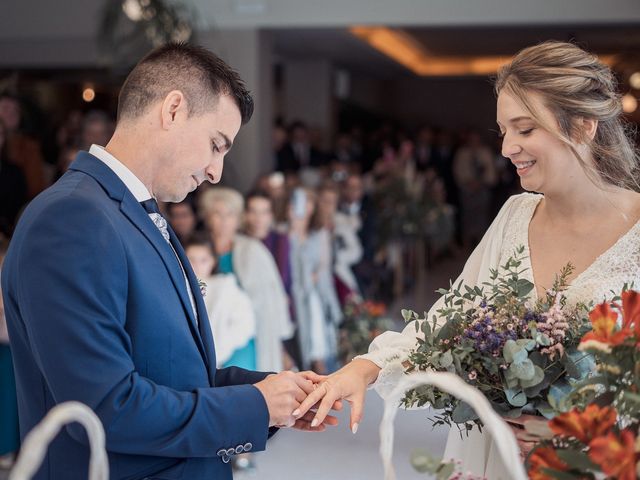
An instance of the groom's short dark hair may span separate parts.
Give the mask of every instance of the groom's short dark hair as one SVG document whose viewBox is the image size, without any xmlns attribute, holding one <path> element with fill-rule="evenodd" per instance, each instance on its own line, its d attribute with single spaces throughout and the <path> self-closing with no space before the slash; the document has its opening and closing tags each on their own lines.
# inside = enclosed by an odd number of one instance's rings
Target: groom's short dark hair
<svg viewBox="0 0 640 480">
<path fill-rule="evenodd" d="M 118 122 L 122 119 L 134 119 L 145 113 L 151 104 L 162 99 L 172 90 L 180 90 L 186 97 L 189 115 L 197 115 L 213 109 L 220 95 L 230 95 L 235 101 L 240 111 L 243 124 L 248 122 L 252 115 L 254 106 L 252 97 L 238 73 L 212 52 L 202 47 L 185 43 L 170 43 L 152 50 L 132 70 L 125 81 L 120 92 L 118 102 Z"/>
</svg>

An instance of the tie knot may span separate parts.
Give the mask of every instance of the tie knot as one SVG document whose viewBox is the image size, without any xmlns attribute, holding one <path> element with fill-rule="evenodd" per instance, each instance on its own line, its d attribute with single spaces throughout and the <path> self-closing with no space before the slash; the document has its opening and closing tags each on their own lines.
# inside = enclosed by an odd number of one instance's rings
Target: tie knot
<svg viewBox="0 0 640 480">
<path fill-rule="evenodd" d="M 160 214 L 159 208 L 157 203 L 155 199 L 152 198 L 141 202 L 140 203 L 143 207 L 147 213 L 151 214 L 152 213 Z"/>
</svg>

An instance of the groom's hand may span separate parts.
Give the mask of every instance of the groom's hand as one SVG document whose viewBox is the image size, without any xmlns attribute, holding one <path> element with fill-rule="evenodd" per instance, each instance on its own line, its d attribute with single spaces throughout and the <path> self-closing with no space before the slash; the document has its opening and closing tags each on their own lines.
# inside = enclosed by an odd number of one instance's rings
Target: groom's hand
<svg viewBox="0 0 640 480">
<path fill-rule="evenodd" d="M 314 391 L 314 383 L 301 375 L 288 371 L 276 374 L 270 375 L 263 380 L 254 385 L 262 394 L 266 402 L 269 414 L 269 426 L 291 426 L 295 425 L 296 420 L 291 413 L 298 408 L 307 395 Z"/>
</svg>

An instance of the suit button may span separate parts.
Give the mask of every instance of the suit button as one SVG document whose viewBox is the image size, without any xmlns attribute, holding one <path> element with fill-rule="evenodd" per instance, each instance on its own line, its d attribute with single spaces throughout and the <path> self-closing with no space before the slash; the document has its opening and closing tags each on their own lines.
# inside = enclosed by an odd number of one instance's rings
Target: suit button
<svg viewBox="0 0 640 480">
<path fill-rule="evenodd" d="M 231 456 L 235 455 L 235 450 L 234 448 L 230 448 L 226 450 L 226 454 L 227 456 Z"/>
<path fill-rule="evenodd" d="M 226 450 L 223 448 L 217 451 L 217 456 L 220 456 L 221 457 L 225 455 L 226 454 Z"/>
<path fill-rule="evenodd" d="M 235 453 L 238 455 L 243 453 L 244 451 L 244 446 L 242 445 L 238 445 L 235 449 Z"/>
<path fill-rule="evenodd" d="M 225 462 L 225 464 L 229 463 L 230 459 L 230 457 L 229 457 L 225 455 L 226 456 L 222 456 L 222 458 L 221 458 L 224 464 Z"/>
<path fill-rule="evenodd" d="M 246 443 L 245 443 L 243 447 L 245 452 L 247 452 L 251 451 L 252 447 L 253 447 L 252 443 L 248 442 Z"/>
</svg>

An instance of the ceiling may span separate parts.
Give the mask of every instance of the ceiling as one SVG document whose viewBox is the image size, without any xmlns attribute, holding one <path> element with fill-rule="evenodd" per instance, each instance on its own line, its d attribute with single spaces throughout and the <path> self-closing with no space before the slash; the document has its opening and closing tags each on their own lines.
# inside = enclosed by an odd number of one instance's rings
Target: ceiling
<svg viewBox="0 0 640 480">
<path fill-rule="evenodd" d="M 603 54 L 623 54 L 627 62 L 640 62 L 640 25 L 599 26 L 533 26 L 442 28 L 404 27 L 403 31 L 412 36 L 430 56 L 510 56 L 522 48 L 550 39 L 573 41 L 593 52 Z M 325 58 L 344 68 L 381 78 L 390 78 L 400 76 L 414 76 L 411 72 L 352 35 L 344 28 L 272 29 L 276 55 L 287 58 Z"/>
</svg>

